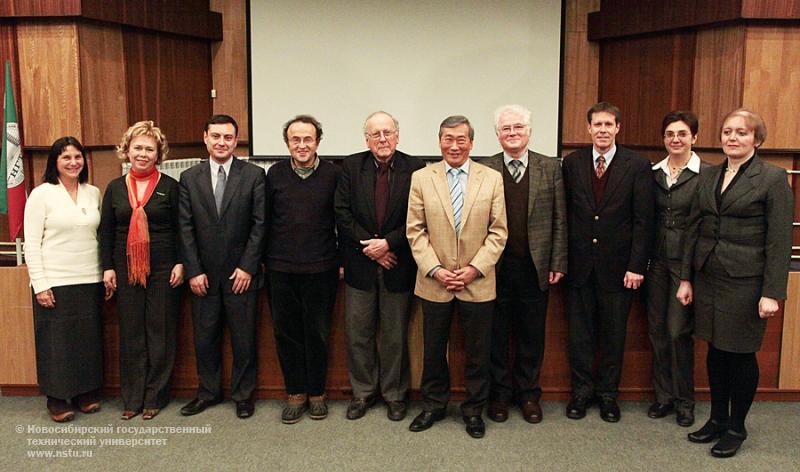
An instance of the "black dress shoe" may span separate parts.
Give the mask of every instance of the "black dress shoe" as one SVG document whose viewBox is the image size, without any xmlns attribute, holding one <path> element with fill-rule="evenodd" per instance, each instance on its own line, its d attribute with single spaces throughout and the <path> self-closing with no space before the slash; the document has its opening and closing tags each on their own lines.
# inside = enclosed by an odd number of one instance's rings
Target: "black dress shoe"
<svg viewBox="0 0 800 472">
<path fill-rule="evenodd" d="M 646 415 L 650 418 L 657 419 L 664 418 L 674 410 L 674 406 L 673 403 L 663 404 L 659 402 L 655 402 L 651 404 Z"/>
<path fill-rule="evenodd" d="M 619 407 L 615 399 L 611 397 L 601 397 L 600 402 L 600 415 L 601 419 L 607 422 L 615 423 L 620 421 L 621 415 Z"/>
<path fill-rule="evenodd" d="M 711 449 L 712 456 L 719 458 L 726 458 L 735 456 L 735 455 L 741 446 L 743 442 L 747 437 L 746 431 L 742 433 L 737 432 L 729 429 L 722 435 L 720 439 Z"/>
<path fill-rule="evenodd" d="M 439 410 L 428 411 L 424 411 L 414 418 L 409 427 L 410 431 L 415 432 L 419 432 L 424 431 L 432 427 L 435 422 L 444 419 L 446 415 L 445 409 L 437 409 Z"/>
<path fill-rule="evenodd" d="M 709 419 L 702 428 L 687 435 L 689 441 L 695 443 L 709 443 L 718 438 L 727 430 L 727 423 L 719 423 L 712 419 Z"/>
<path fill-rule="evenodd" d="M 204 400 L 205 399 L 195 398 L 190 402 L 183 407 L 182 407 L 180 411 L 183 416 L 190 416 L 198 414 L 202 412 L 209 407 L 219 404 L 221 401 L 221 399 Z"/>
<path fill-rule="evenodd" d="M 485 424 L 483 420 L 480 415 L 464 415 L 463 419 L 466 426 L 466 432 L 473 438 L 483 438 L 485 435 Z"/>
<path fill-rule="evenodd" d="M 389 420 L 396 421 L 400 421 L 404 419 L 406 415 L 407 411 L 407 406 L 406 402 L 401 400 L 402 401 L 387 401 L 387 416 Z"/>
<path fill-rule="evenodd" d="M 678 408 L 676 412 L 676 423 L 680 426 L 685 427 L 689 427 L 693 425 L 695 421 L 694 413 L 692 409 L 682 409 Z"/>
<path fill-rule="evenodd" d="M 491 401 L 488 409 L 487 414 L 490 419 L 495 422 L 504 422 L 508 419 L 509 413 L 509 404 L 507 401 L 499 400 Z"/>
<path fill-rule="evenodd" d="M 243 401 L 236 401 L 236 414 L 238 418 L 245 419 L 251 417 L 254 413 L 254 404 L 252 400 L 247 400 Z"/>
<path fill-rule="evenodd" d="M 346 414 L 346 418 L 350 420 L 354 420 L 362 418 L 366 414 L 367 410 L 373 406 L 375 402 L 375 397 L 369 397 L 365 398 L 353 398 L 350 402 L 347 409 Z"/>
<path fill-rule="evenodd" d="M 587 408 L 590 402 L 588 398 L 575 396 L 571 399 L 566 408 L 566 416 L 571 419 L 581 419 L 585 417 Z"/>
</svg>

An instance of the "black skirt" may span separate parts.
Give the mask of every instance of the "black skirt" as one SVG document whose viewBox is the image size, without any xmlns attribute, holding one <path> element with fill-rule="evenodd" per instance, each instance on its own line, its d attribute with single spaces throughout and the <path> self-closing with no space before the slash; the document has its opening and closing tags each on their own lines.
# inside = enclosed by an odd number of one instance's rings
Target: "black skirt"
<svg viewBox="0 0 800 472">
<path fill-rule="evenodd" d="M 767 319 L 759 317 L 758 306 L 764 277 L 753 277 L 735 278 L 730 276 L 712 251 L 701 271 L 696 273 L 694 281 L 695 337 L 709 342 L 720 350 L 737 353 L 752 353 L 760 350 L 767 324 Z"/>
<path fill-rule="evenodd" d="M 101 311 L 104 291 L 102 283 L 85 284 L 61 286 L 52 288 L 55 299 L 55 308 L 45 308 L 38 304 L 34 293 L 33 300 L 38 382 L 42 394 L 61 399 L 70 399 L 80 394 L 96 390 L 102 386 L 103 376 L 103 353 Z"/>
</svg>

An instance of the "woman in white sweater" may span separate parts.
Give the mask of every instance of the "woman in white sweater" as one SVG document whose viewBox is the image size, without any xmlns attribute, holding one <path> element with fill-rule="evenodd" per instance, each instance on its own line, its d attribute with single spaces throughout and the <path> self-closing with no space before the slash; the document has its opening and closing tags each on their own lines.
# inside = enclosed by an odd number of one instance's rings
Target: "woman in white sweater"
<svg viewBox="0 0 800 472">
<path fill-rule="evenodd" d="M 96 232 L 100 219 L 100 191 L 87 183 L 88 173 L 82 145 L 73 137 L 62 137 L 55 141 L 50 150 L 42 183 L 33 190 L 27 200 L 24 221 L 26 238 L 24 248 L 32 289 L 36 344 L 37 369 L 40 391 L 47 396 L 47 407 L 52 419 L 58 423 L 74 419 L 74 407 L 87 414 L 100 410 L 98 391 L 102 384 L 103 363 L 101 308 L 104 292 Z"/>
</svg>

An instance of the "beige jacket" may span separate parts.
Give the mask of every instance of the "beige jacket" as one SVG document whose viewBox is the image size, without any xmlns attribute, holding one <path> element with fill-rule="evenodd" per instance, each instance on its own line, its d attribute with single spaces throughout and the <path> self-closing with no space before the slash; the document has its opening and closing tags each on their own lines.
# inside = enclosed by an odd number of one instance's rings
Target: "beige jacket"
<svg viewBox="0 0 800 472">
<path fill-rule="evenodd" d="M 495 266 L 503 251 L 508 236 L 502 176 L 496 171 L 472 161 L 468 178 L 460 235 L 456 237 L 453 213 L 444 161 L 440 161 L 416 172 L 412 176 L 408 207 L 406 234 L 418 269 L 416 277 L 415 294 L 423 299 L 436 302 L 447 302 L 456 297 L 460 300 L 472 302 L 486 302 L 496 298 Z M 437 264 L 451 271 L 471 264 L 483 274 L 459 292 L 449 292 L 437 281 L 427 275 Z"/>
</svg>

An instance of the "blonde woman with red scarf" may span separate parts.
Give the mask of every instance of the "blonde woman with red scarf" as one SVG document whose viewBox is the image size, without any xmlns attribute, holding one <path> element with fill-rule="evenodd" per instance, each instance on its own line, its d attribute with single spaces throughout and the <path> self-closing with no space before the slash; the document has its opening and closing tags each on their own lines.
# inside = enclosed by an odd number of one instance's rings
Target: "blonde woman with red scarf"
<svg viewBox="0 0 800 472">
<path fill-rule="evenodd" d="M 128 173 L 110 182 L 104 194 L 99 234 L 104 287 L 118 294 L 120 353 L 120 383 L 124 409 L 121 419 L 130 420 L 141 413 L 145 421 L 154 418 L 169 402 L 169 384 L 175 357 L 176 322 L 179 310 L 184 271 L 178 251 L 178 213 L 179 185 L 176 180 L 159 172 L 156 166 L 168 155 L 167 139 L 152 121 L 141 121 L 129 127 L 116 150 L 121 159 L 129 161 L 131 167 Z"/>
</svg>

